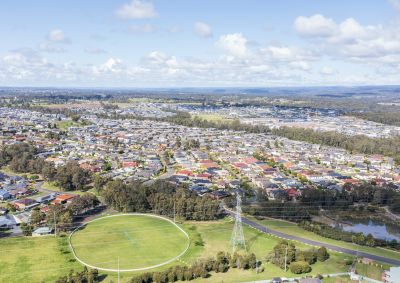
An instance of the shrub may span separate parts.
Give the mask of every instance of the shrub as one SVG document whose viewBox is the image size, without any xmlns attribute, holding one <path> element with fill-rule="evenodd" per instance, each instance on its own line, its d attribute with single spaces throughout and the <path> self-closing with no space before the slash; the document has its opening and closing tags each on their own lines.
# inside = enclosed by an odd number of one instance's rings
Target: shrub
<svg viewBox="0 0 400 283">
<path fill-rule="evenodd" d="M 307 273 L 311 271 L 311 267 L 307 262 L 303 261 L 298 261 L 296 262 L 292 262 L 290 265 L 290 269 L 292 273 L 297 274 Z"/>
</svg>

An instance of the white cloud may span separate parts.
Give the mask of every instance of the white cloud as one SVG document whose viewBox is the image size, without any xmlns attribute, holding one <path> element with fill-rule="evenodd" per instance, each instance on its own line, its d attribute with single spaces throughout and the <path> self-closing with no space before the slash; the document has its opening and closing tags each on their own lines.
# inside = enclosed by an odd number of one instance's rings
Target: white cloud
<svg viewBox="0 0 400 283">
<path fill-rule="evenodd" d="M 292 49 L 288 47 L 281 47 L 273 46 L 269 46 L 267 49 L 269 52 L 272 58 L 280 60 L 284 60 L 293 59 L 293 58 L 295 55 Z"/>
<path fill-rule="evenodd" d="M 107 61 L 102 64 L 98 66 L 94 66 L 92 69 L 94 74 L 98 75 L 101 74 L 119 74 L 123 72 L 125 68 L 125 65 L 124 65 L 122 60 L 121 59 L 110 57 Z"/>
<path fill-rule="evenodd" d="M 294 23 L 294 27 L 300 34 L 308 36 L 330 36 L 335 33 L 337 28 L 335 23 L 332 19 L 324 17 L 324 16 L 319 14 L 315 14 L 314 16 L 308 17 L 301 16 L 297 18 Z"/>
<path fill-rule="evenodd" d="M 362 25 L 353 18 L 349 18 L 339 23 L 318 14 L 308 18 L 302 17 L 298 17 L 295 22 L 295 28 L 300 34 L 317 36 L 319 40 L 311 40 L 312 48 L 319 49 L 322 54 L 332 57 L 336 59 L 357 61 L 361 63 L 379 63 L 398 60 L 400 52 L 400 36 L 399 27 L 395 25 L 381 26 L 383 25 Z M 367 57 L 370 60 L 366 61 Z"/>
<path fill-rule="evenodd" d="M 197 35 L 201 37 L 206 38 L 212 37 L 213 33 L 212 32 L 212 28 L 207 24 L 203 22 L 196 22 L 194 25 L 194 30 L 196 34 Z"/>
<path fill-rule="evenodd" d="M 230 34 L 222 35 L 216 43 L 216 46 L 234 56 L 241 57 L 245 57 L 248 53 L 247 44 L 248 40 L 240 33 L 232 33 L 234 34 Z"/>
<path fill-rule="evenodd" d="M 145 0 L 133 0 L 130 4 L 125 4 L 121 7 L 115 11 L 116 16 L 122 19 L 140 19 L 153 18 L 157 16 L 158 15 L 156 11 L 155 10 L 153 3 L 150 2 Z"/>
<path fill-rule="evenodd" d="M 64 32 L 60 29 L 55 29 L 50 31 L 47 37 L 49 41 L 55 42 L 58 43 L 70 43 L 70 39 L 69 38 L 65 36 Z"/>
<path fill-rule="evenodd" d="M 129 31 L 135 33 L 150 33 L 155 31 L 155 27 L 153 25 L 149 24 L 146 24 L 142 25 L 132 25 L 129 27 Z"/>
<path fill-rule="evenodd" d="M 332 75 L 337 72 L 332 68 L 327 66 L 325 66 L 320 70 L 320 74 L 325 75 Z"/>
<path fill-rule="evenodd" d="M 290 63 L 289 62 L 289 66 L 295 69 L 298 69 L 304 71 L 309 71 L 311 70 L 311 66 L 308 62 L 304 61 L 294 61 Z"/>
</svg>

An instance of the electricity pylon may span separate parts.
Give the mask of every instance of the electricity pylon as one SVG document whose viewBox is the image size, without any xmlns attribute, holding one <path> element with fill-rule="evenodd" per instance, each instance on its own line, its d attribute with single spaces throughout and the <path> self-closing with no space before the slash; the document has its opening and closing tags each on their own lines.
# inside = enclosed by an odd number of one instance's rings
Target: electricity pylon
<svg viewBox="0 0 400 283">
<path fill-rule="evenodd" d="M 235 222 L 234 227 L 232 232 L 231 241 L 233 252 L 237 251 L 238 248 L 246 249 L 245 239 L 244 236 L 242 224 L 241 213 L 242 213 L 241 206 L 241 197 L 238 192 L 236 195 L 237 202 L 236 209 Z"/>
</svg>

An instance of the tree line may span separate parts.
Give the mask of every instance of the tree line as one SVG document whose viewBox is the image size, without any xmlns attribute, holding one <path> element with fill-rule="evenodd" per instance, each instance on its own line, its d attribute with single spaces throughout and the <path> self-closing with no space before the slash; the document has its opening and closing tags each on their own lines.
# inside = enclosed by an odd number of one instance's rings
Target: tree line
<svg viewBox="0 0 400 283">
<path fill-rule="evenodd" d="M 341 228 L 333 227 L 327 225 L 323 225 L 319 223 L 310 221 L 301 221 L 298 225 L 305 230 L 310 231 L 324 237 L 347 242 L 353 243 L 364 246 L 377 247 L 386 247 L 398 250 L 400 250 L 400 244 L 396 240 L 388 241 L 380 239 L 374 238 L 370 233 L 366 236 L 362 233 L 356 233 L 347 231 L 343 231 Z"/>
<path fill-rule="evenodd" d="M 177 217 L 186 220 L 197 220 L 201 221 L 210 220 L 214 220 L 221 216 L 221 212 L 219 202 L 209 197 L 200 197 L 196 194 L 191 192 L 184 187 L 180 187 L 165 180 L 158 180 L 150 185 L 146 185 L 138 181 L 134 181 L 129 183 L 125 183 L 120 180 L 110 180 L 104 184 L 104 187 L 101 192 L 105 203 L 114 209 L 120 212 L 148 212 L 162 215 L 171 216 L 175 215 Z"/>
<path fill-rule="evenodd" d="M 355 117 L 383 124 L 391 125 L 396 126 L 400 126 L 400 115 L 399 111 L 385 111 L 381 110 L 375 111 L 371 111 L 365 112 L 367 111 L 350 112 L 346 114 L 348 114 Z"/>
<path fill-rule="evenodd" d="M 303 190 L 300 199 L 303 206 L 318 208 L 341 210 L 350 208 L 355 203 L 361 203 L 382 206 L 388 206 L 391 211 L 395 213 L 400 213 L 400 195 L 391 184 L 381 186 L 377 186 L 375 182 L 367 183 L 369 182 L 364 182 L 357 185 L 345 184 L 342 190 L 339 192 L 335 190 L 321 189 L 316 189 L 310 188 Z"/>
<path fill-rule="evenodd" d="M 257 203 L 257 205 L 243 206 L 243 212 L 249 214 L 256 216 L 261 216 L 274 218 L 297 222 L 303 220 L 307 220 L 311 219 L 310 213 L 309 209 L 300 203 L 282 201 L 278 200 L 269 200 L 261 202 Z"/>
<path fill-rule="evenodd" d="M 133 283 L 163 283 L 181 281 L 189 281 L 198 278 L 207 278 L 211 276 L 209 272 L 223 273 L 227 272 L 232 268 L 242 269 L 247 270 L 251 269 L 262 273 L 261 262 L 257 260 L 254 253 L 244 255 L 236 253 L 232 255 L 224 252 L 218 252 L 216 256 L 205 259 L 200 259 L 190 266 L 180 266 L 180 265 L 172 267 L 164 271 L 158 272 L 152 272 L 144 273 L 133 278 L 128 282 Z"/>
</svg>

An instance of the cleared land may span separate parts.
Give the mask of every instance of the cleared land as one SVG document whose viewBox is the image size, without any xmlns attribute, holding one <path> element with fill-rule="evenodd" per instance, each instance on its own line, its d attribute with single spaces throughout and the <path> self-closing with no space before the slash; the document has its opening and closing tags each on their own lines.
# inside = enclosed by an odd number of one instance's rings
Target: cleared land
<svg viewBox="0 0 400 283">
<path fill-rule="evenodd" d="M 74 233 L 71 238 L 71 244 L 78 258 L 87 264 L 99 268 L 118 270 L 118 260 L 120 270 L 146 268 L 162 264 L 171 260 L 178 256 L 185 251 L 189 243 L 187 236 L 172 223 L 167 220 L 150 216 L 149 215 L 119 215 L 111 217 L 102 218 L 89 223 Z"/>
</svg>

